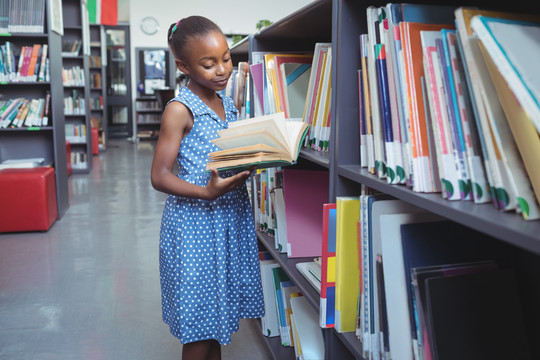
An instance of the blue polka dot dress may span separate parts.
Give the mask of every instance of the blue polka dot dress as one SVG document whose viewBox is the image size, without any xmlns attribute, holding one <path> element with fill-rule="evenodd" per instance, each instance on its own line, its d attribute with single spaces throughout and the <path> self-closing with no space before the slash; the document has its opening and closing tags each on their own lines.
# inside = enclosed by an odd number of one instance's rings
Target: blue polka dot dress
<svg viewBox="0 0 540 360">
<path fill-rule="evenodd" d="M 247 190 L 245 184 L 212 201 L 180 197 L 169 195 L 163 211 L 160 234 L 160 248 L 159 257 L 163 320 L 169 327 L 171 333 L 185 343 L 215 338 L 222 346 L 231 342 L 231 334 L 238 330 L 240 318 L 258 318 L 264 316 L 264 307 L 256 235 Z M 225 96 L 221 96 L 226 115 L 225 122 L 196 95 L 184 86 L 172 101 L 179 101 L 190 109 L 194 118 L 193 128 L 182 140 L 177 158 L 180 179 L 205 187 L 211 175 L 205 172 L 209 152 L 219 150 L 209 141 L 218 137 L 217 130 L 228 127 L 228 123 L 236 120 L 236 109 L 232 100 Z M 219 172 L 222 177 L 231 176 L 231 172 Z"/>
</svg>

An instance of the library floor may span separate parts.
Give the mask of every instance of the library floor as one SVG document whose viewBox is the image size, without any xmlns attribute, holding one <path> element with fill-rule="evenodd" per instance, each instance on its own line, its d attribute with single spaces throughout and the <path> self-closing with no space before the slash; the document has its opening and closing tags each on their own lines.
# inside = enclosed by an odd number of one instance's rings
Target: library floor
<svg viewBox="0 0 540 360">
<path fill-rule="evenodd" d="M 132 143 L 125 140 L 111 140 L 108 150 L 93 158 L 93 169 L 90 174 L 69 176 L 70 207 L 65 215 L 46 232 L 0 234 L 0 360 L 152 360 L 181 358 L 181 344 L 170 333 L 161 319 L 160 291 L 158 265 L 158 242 L 160 218 L 165 196 L 151 188 L 149 175 L 153 152 L 153 142 Z M 240 331 L 233 335 L 231 344 L 222 347 L 222 359 L 259 360 L 269 359 L 255 320 L 241 320 Z"/>
</svg>

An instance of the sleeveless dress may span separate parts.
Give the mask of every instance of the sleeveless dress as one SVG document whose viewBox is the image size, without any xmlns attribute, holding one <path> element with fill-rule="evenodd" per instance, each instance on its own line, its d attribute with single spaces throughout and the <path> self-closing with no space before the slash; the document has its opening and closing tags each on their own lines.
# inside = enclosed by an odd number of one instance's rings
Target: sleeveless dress
<svg viewBox="0 0 540 360">
<path fill-rule="evenodd" d="M 231 334 L 238 330 L 240 318 L 261 318 L 264 314 L 264 307 L 257 242 L 250 203 L 245 183 L 213 201 L 173 196 L 169 194 L 164 207 L 161 223 L 159 258 L 163 321 L 169 325 L 171 334 L 180 339 L 182 344 L 207 339 L 216 339 L 222 346 L 231 342 Z M 228 127 L 229 122 L 236 120 L 236 109 L 232 100 L 226 96 L 221 96 L 226 115 L 225 122 L 188 88 L 183 87 L 173 101 L 179 101 L 189 108 L 194 118 L 193 128 L 182 140 L 177 158 L 179 171 L 178 178 L 205 187 L 211 175 L 205 171 L 209 152 L 220 150 L 209 141 L 218 137 L 217 130 Z M 221 177 L 228 177 L 234 173 L 230 172 L 220 172 Z"/>
</svg>

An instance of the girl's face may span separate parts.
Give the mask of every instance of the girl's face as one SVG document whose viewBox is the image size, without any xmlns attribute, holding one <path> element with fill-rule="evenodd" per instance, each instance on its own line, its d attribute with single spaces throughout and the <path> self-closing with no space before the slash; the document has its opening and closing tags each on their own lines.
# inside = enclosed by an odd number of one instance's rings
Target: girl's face
<svg viewBox="0 0 540 360">
<path fill-rule="evenodd" d="M 211 32 L 205 36 L 191 39 L 188 43 L 188 49 L 184 60 L 176 60 L 177 65 L 182 71 L 190 76 L 190 86 L 202 87 L 217 91 L 223 90 L 227 85 L 228 80 L 232 72 L 233 67 L 228 44 L 223 34 L 218 32 Z"/>
</svg>

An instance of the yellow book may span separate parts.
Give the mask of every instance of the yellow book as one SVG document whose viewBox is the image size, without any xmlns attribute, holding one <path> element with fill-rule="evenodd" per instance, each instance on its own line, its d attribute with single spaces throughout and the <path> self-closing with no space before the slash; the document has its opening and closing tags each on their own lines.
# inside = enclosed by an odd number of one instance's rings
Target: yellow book
<svg viewBox="0 0 540 360">
<path fill-rule="evenodd" d="M 358 252 L 357 225 L 360 211 L 360 201 L 359 197 L 336 197 L 337 220 L 336 239 L 336 262 L 335 327 L 338 332 L 344 332 L 355 331 L 356 327 L 357 306 L 360 278 Z"/>
<path fill-rule="evenodd" d="M 275 53 L 271 54 L 264 54 L 265 62 L 265 66 L 268 78 L 272 85 L 272 91 L 274 99 L 275 104 L 276 112 L 282 112 L 283 110 L 278 91 L 278 87 L 276 71 L 276 66 L 275 57 L 280 54 Z"/>
</svg>

